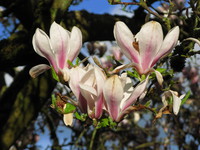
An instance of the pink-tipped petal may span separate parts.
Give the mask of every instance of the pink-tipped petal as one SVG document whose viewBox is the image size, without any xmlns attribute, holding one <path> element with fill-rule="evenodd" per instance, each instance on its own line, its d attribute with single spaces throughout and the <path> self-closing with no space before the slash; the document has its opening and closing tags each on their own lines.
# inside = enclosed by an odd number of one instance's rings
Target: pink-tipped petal
<svg viewBox="0 0 200 150">
<path fill-rule="evenodd" d="M 57 73 L 58 69 L 56 64 L 54 55 L 52 49 L 50 42 L 50 40 L 48 36 L 47 36 L 45 32 L 40 29 L 36 29 L 36 31 L 33 37 L 32 42 L 34 49 L 39 55 L 46 58 L 54 68 Z"/>
<path fill-rule="evenodd" d="M 175 27 L 169 31 L 164 40 L 162 44 L 162 47 L 161 48 L 156 55 L 151 65 L 152 68 L 158 60 L 164 57 L 169 54 L 176 45 L 177 45 L 179 34 L 180 30 L 179 32 L 179 27 L 177 26 Z"/>
<path fill-rule="evenodd" d="M 80 90 L 79 83 L 81 79 L 84 75 L 86 72 L 85 70 L 80 67 L 78 67 L 70 69 L 69 76 L 69 86 L 72 91 L 76 97 L 78 101 L 78 104 L 82 112 L 85 113 L 87 112 L 87 102 L 83 96 L 81 94 Z"/>
<path fill-rule="evenodd" d="M 98 98 L 95 102 L 95 118 L 98 118 L 98 120 L 101 116 L 103 112 L 104 103 L 104 99 L 103 94 L 102 92 L 98 97 Z"/>
<path fill-rule="evenodd" d="M 70 36 L 70 46 L 69 50 L 67 54 L 67 59 L 71 61 L 73 61 L 78 55 L 82 46 L 82 34 L 79 28 L 78 28 L 74 26 L 72 29 Z"/>
<path fill-rule="evenodd" d="M 136 38 L 139 43 L 139 51 L 141 59 L 141 64 L 144 71 L 145 72 L 149 69 L 152 62 L 156 54 L 159 50 L 162 44 L 163 40 L 163 34 L 161 25 L 157 22 L 153 21 L 150 21 L 142 26 L 141 30 L 137 33 Z"/>
<path fill-rule="evenodd" d="M 29 73 L 32 78 L 36 78 L 37 76 L 41 74 L 47 70 L 51 68 L 49 65 L 44 64 L 40 64 L 40 65 L 35 66 L 30 69 Z"/>
<path fill-rule="evenodd" d="M 67 58 L 67 52 L 69 48 L 69 35 L 67 31 L 61 26 L 55 22 L 53 22 L 50 29 L 50 38 L 54 54 L 55 55 L 58 66 L 61 69 L 63 69 L 67 63 L 66 56 Z"/>
<path fill-rule="evenodd" d="M 123 105 L 122 110 L 123 111 L 131 105 L 135 103 L 138 97 L 145 91 L 148 81 L 149 75 L 148 75 L 145 80 L 140 83 L 134 88 L 132 93 L 130 97 L 125 101 Z"/>
<path fill-rule="evenodd" d="M 99 67 L 94 67 L 94 73 L 96 81 L 97 87 L 97 95 L 99 95 L 103 92 L 103 88 L 102 88 L 106 79 L 106 76 Z"/>
<path fill-rule="evenodd" d="M 80 92 L 79 83 L 82 78 L 86 72 L 85 70 L 80 67 L 76 67 L 71 69 L 70 68 L 69 77 L 70 75 L 69 86 L 70 88 L 78 100 Z"/>
<path fill-rule="evenodd" d="M 133 42 L 135 42 L 135 39 L 131 31 L 130 30 L 123 22 L 119 21 L 117 22 L 116 23 L 114 27 L 114 36 L 118 44 L 121 49 L 122 52 L 127 58 L 135 63 L 139 63 L 140 61 L 138 52 L 133 46 Z"/>
<path fill-rule="evenodd" d="M 107 79 L 104 85 L 104 87 L 103 92 L 104 96 L 108 109 L 108 111 L 110 115 L 113 120 L 117 120 L 118 117 L 120 112 L 120 104 L 123 97 L 123 89 L 122 84 L 118 76 L 116 75 L 113 76 Z"/>
<path fill-rule="evenodd" d="M 92 114 L 88 112 L 92 112 L 93 112 L 93 111 L 95 107 L 95 100 L 97 97 L 97 93 L 95 89 L 93 87 L 85 85 L 81 83 L 79 83 L 81 94 L 86 100 L 87 101 L 88 113 L 89 115 Z"/>
</svg>

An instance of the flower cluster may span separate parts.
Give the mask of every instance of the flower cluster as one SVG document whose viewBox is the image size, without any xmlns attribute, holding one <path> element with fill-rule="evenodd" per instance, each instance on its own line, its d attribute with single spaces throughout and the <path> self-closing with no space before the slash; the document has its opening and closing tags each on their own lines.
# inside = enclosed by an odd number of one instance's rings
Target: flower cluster
<svg viewBox="0 0 200 150">
<path fill-rule="evenodd" d="M 113 121 L 118 122 L 122 120 L 126 114 L 133 110 L 133 105 L 138 101 L 136 100 L 141 99 L 146 95 L 146 90 L 151 72 L 155 72 L 157 78 L 160 84 L 162 84 L 162 77 L 161 73 L 153 69 L 153 66 L 162 58 L 168 55 L 177 44 L 179 33 L 179 27 L 172 28 L 163 40 L 163 34 L 161 26 L 158 22 L 151 21 L 143 25 L 140 31 L 134 36 L 127 26 L 123 22 L 119 21 L 114 25 L 114 36 L 121 52 L 123 54 L 131 61 L 130 66 L 136 70 L 140 76 L 144 76 L 140 80 L 138 84 L 134 86 L 131 79 L 126 72 L 119 73 L 124 67 L 125 64 L 118 68 L 118 75 L 114 71 L 107 72 L 101 65 L 89 64 L 85 67 L 80 65 L 70 65 L 78 55 L 82 46 L 82 35 L 80 29 L 73 27 L 71 32 L 70 32 L 54 22 L 51 26 L 50 31 L 50 38 L 45 32 L 40 29 L 37 29 L 33 37 L 33 48 L 39 55 L 46 58 L 49 62 L 51 66 L 43 64 L 33 67 L 30 71 L 30 76 L 35 77 L 42 73 L 48 69 L 52 68 L 59 78 L 64 84 L 67 83 L 67 84 L 75 96 L 77 100 L 75 103 L 82 113 L 87 114 L 92 119 L 100 119 L 105 112 Z M 163 94 L 169 96 L 171 94 L 176 103 L 172 106 L 176 115 L 179 109 L 182 96 L 178 100 L 173 91 Z M 67 114 L 64 115 L 64 121 L 67 125 L 71 125 L 72 123 L 74 108 L 71 112 L 67 110 Z M 68 109 L 68 105 L 64 104 L 62 110 Z M 167 96 L 164 101 L 166 102 Z"/>
</svg>

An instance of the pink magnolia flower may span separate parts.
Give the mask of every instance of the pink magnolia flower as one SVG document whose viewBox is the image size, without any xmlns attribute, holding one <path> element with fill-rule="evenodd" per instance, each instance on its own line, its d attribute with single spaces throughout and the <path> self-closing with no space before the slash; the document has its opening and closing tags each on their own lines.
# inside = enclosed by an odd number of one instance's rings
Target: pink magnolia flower
<svg viewBox="0 0 200 150">
<path fill-rule="evenodd" d="M 83 96 L 87 101 L 87 108 L 88 114 L 90 118 L 94 118 L 99 119 L 101 116 L 103 112 L 104 101 L 103 92 L 103 86 L 105 82 L 106 78 L 106 76 L 99 67 L 95 67 L 95 66 L 86 73 L 85 73 L 79 83 L 81 93 Z"/>
<path fill-rule="evenodd" d="M 126 113 L 126 111 L 130 106 L 136 102 L 137 98 L 139 98 L 141 94 L 145 91 L 147 83 L 148 83 L 148 75 L 147 78 L 145 80 L 140 83 L 134 88 L 133 88 L 131 79 L 124 74 L 121 75 L 123 76 L 114 75 L 107 79 L 104 85 L 103 89 L 103 93 L 104 95 L 106 108 L 111 118 L 115 121 L 119 122 L 123 117 Z"/>
<path fill-rule="evenodd" d="M 73 27 L 71 32 L 65 29 L 55 22 L 53 22 L 50 28 L 50 37 L 42 30 L 37 28 L 32 40 L 33 46 L 34 49 L 36 53 L 45 58 L 49 61 L 50 64 L 58 75 L 62 75 L 67 81 L 68 79 L 67 71 L 70 66 L 67 62 L 68 60 L 72 62 L 77 56 L 79 53 L 82 46 L 82 35 L 81 31 L 77 27 Z M 41 64 L 43 65 L 34 66 L 30 71 L 31 76 L 35 77 L 42 73 L 46 70 L 50 68 L 48 65 Z"/>
<path fill-rule="evenodd" d="M 78 101 L 78 105 L 83 113 L 88 113 L 89 117 L 98 119 L 101 117 L 103 110 L 104 103 L 103 92 L 103 86 L 106 79 L 106 75 L 104 74 L 100 68 L 90 65 L 85 68 L 78 67 L 70 69 L 70 76 L 69 85 L 72 91 L 76 97 Z"/>
<path fill-rule="evenodd" d="M 122 52 L 128 59 L 132 61 L 136 70 L 137 70 L 139 74 L 145 74 L 149 73 L 154 65 L 162 58 L 169 54 L 172 50 L 177 44 L 178 39 L 179 35 L 179 27 L 177 26 L 170 30 L 166 36 L 164 40 L 163 39 L 163 33 L 161 25 L 157 22 L 156 21 L 152 21 L 148 22 L 142 26 L 141 30 L 134 36 L 130 30 L 123 22 L 119 21 L 115 23 L 114 30 L 114 36 Z"/>
</svg>

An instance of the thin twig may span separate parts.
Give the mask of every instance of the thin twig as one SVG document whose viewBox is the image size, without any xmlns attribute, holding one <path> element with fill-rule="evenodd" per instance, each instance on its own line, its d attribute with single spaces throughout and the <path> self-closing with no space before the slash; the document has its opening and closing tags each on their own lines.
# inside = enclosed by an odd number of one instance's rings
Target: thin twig
<svg viewBox="0 0 200 150">
<path fill-rule="evenodd" d="M 89 150 L 92 150 L 95 136 L 96 136 L 97 130 L 97 129 L 96 127 L 93 131 L 91 141 L 89 146 Z"/>
<path fill-rule="evenodd" d="M 75 144 L 75 147 L 72 149 L 76 149 L 74 148 L 78 146 L 78 143 L 85 133 L 86 131 L 85 127 L 82 132 L 80 134 L 75 142 L 74 146 Z"/>
</svg>

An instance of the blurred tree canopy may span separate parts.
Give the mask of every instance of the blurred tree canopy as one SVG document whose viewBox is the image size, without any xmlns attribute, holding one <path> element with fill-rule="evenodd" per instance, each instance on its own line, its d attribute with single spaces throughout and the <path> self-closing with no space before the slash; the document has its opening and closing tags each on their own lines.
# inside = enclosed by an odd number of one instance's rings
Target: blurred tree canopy
<svg viewBox="0 0 200 150">
<path fill-rule="evenodd" d="M 13 146 L 17 149 L 24 149 L 29 146 L 32 149 L 37 149 L 36 145 L 37 139 L 34 123 L 37 121 L 41 121 L 41 131 L 47 126 L 50 133 L 50 137 L 52 141 L 51 149 L 63 149 L 67 146 L 76 149 L 87 149 L 90 144 L 91 138 L 96 149 L 161 149 L 173 149 L 173 146 L 179 149 L 200 149 L 200 100 L 199 75 L 200 64 L 199 60 L 200 48 L 194 48 L 195 43 L 191 41 L 182 41 L 190 37 L 195 38 L 200 40 L 200 2 L 197 0 L 190 0 L 180 8 L 175 9 L 175 3 L 166 1 L 156 1 L 169 6 L 168 16 L 163 15 L 165 13 L 154 8 L 155 0 L 137 1 L 133 1 L 138 7 L 133 10 L 130 4 L 123 8 L 133 11 L 134 17 L 130 18 L 123 16 L 104 14 L 101 15 L 90 13 L 86 11 L 68 11 L 69 5 L 79 5 L 83 0 L 0 0 L 0 21 L 2 30 L 0 45 L 0 144 L 1 150 L 6 150 Z M 56 131 L 61 118 L 54 110 L 50 108 L 51 98 L 51 94 L 54 90 L 62 93 L 64 89 L 58 85 L 52 78 L 49 71 L 35 79 L 32 79 L 29 74 L 30 68 L 41 63 L 48 63 L 45 59 L 36 54 L 32 46 L 32 37 L 37 27 L 48 33 L 51 23 L 55 21 L 67 29 L 77 26 L 81 29 L 84 42 L 91 43 L 98 41 L 114 41 L 113 28 L 116 21 L 120 20 L 126 23 L 130 28 L 134 34 L 138 32 L 141 26 L 147 21 L 152 19 L 160 22 L 166 34 L 172 27 L 177 25 L 181 28 L 181 33 L 179 38 L 180 42 L 171 55 L 160 62 L 158 66 L 165 64 L 165 67 L 174 71 L 174 75 L 170 76 L 168 75 L 164 76 L 164 82 L 169 83 L 173 88 L 180 93 L 185 93 L 189 90 L 192 91 L 189 99 L 183 106 L 178 116 L 170 115 L 165 115 L 153 123 L 152 113 L 142 112 L 139 111 L 130 115 L 123 121 L 119 125 L 117 129 L 112 129 L 102 128 L 98 130 L 96 136 L 92 138 L 93 131 L 93 127 L 85 125 L 81 122 L 77 121 L 75 126 L 69 127 L 72 131 L 72 140 L 68 143 L 60 144 Z M 144 103 L 149 100 L 152 100 L 152 106 L 162 102 L 160 96 L 162 93 L 161 89 L 154 85 L 149 96 L 145 98 Z M 8 87 L 5 80 L 5 74 L 9 74 L 14 80 Z M 111 0 L 109 2 L 114 5 L 125 4 L 119 1 Z M 82 60 L 85 56 L 81 53 L 78 57 Z M 140 117 L 140 124 L 136 120 L 138 114 Z M 38 116 L 42 116 L 42 121 L 38 119 Z M 23 65 L 23 69 L 16 68 Z"/>
</svg>

